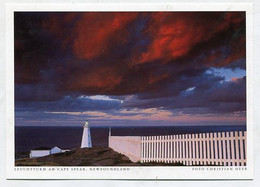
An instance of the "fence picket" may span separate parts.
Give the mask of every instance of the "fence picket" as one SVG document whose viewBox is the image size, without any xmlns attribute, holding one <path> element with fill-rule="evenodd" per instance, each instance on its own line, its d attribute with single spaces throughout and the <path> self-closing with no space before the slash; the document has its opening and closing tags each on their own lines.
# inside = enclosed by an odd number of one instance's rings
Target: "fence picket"
<svg viewBox="0 0 260 187">
<path fill-rule="evenodd" d="M 209 144 L 210 140 L 210 136 L 209 138 L 210 134 L 208 133 L 206 133 L 206 138 L 207 136 L 206 140 L 207 144 L 207 164 L 211 163 L 210 162 L 210 142 Z"/>
<path fill-rule="evenodd" d="M 224 164 L 222 165 L 226 166 L 226 158 L 227 160 L 226 155 L 226 143 L 225 145 L 226 139 L 225 140 L 226 135 L 225 137 L 225 132 L 222 132 L 222 151 L 223 157 L 222 158 L 222 162 L 224 162 Z"/>
<path fill-rule="evenodd" d="M 188 135 L 189 145 L 189 164 L 187 165 L 193 165 L 191 164 L 192 162 L 192 148 L 191 144 L 192 140 L 192 135 L 190 134 Z"/>
<path fill-rule="evenodd" d="M 243 144 L 243 140 L 242 131 L 239 132 L 240 147 L 240 156 L 241 160 L 240 158 L 241 166 L 244 166 L 244 155 Z"/>
<path fill-rule="evenodd" d="M 247 139 L 247 135 L 245 131 L 236 131 L 234 132 L 203 133 L 195 134 L 169 135 L 165 136 L 142 136 L 140 148 L 141 162 L 152 162 L 150 161 L 171 163 L 174 162 L 180 162 L 186 165 L 206 165 L 211 164 L 215 165 L 232 166 L 246 166 L 246 153 L 247 145 L 246 143 Z"/>
<path fill-rule="evenodd" d="M 199 135 L 198 133 L 199 141 L 199 164 L 202 165 L 203 163 L 202 150 L 202 133 L 200 133 Z"/>
<path fill-rule="evenodd" d="M 188 136 L 186 133 L 185 137 L 185 141 L 186 139 L 185 144 L 185 163 L 187 166 L 188 163 L 188 158 L 189 152 L 188 148 L 189 150 L 188 145 Z"/>
<path fill-rule="evenodd" d="M 173 135 L 171 135 L 170 138 L 170 161 L 172 164 L 173 160 Z"/>
<path fill-rule="evenodd" d="M 236 164 L 234 165 L 239 166 L 239 153 L 238 138 L 238 133 L 239 132 L 235 131 L 235 162 Z"/>
<path fill-rule="evenodd" d="M 232 166 L 236 165 L 235 164 L 235 154 L 234 149 L 235 151 L 234 144 L 234 134 L 232 131 L 230 134 L 231 144 L 231 148 L 232 162 Z"/>
</svg>

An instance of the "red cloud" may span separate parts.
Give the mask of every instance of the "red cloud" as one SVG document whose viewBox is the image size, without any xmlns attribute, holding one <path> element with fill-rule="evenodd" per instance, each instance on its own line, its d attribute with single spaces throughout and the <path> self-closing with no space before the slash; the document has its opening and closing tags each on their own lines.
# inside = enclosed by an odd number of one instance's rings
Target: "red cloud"
<svg viewBox="0 0 260 187">
<path fill-rule="evenodd" d="M 207 66 L 222 67 L 237 59 L 245 56 L 245 36 L 243 32 L 239 33 L 244 24 L 245 20 L 244 13 L 204 12 L 164 12 L 146 13 L 124 12 L 92 12 L 88 13 L 78 13 L 52 14 L 44 21 L 43 26 L 56 36 L 64 49 L 69 49 L 68 52 L 72 52 L 72 56 L 77 58 L 72 59 L 69 65 L 64 63 L 63 66 L 74 69 L 70 71 L 70 80 L 64 80 L 65 88 L 69 90 L 80 90 L 90 92 L 99 92 L 112 94 L 142 92 L 159 89 L 163 82 L 178 80 L 178 76 L 185 74 L 190 74 L 194 75 L 200 71 L 195 70 Z M 168 62 L 179 58 L 180 64 L 172 64 Z M 229 51 L 220 50 L 223 45 Z M 156 60 L 157 62 L 150 66 L 148 63 Z M 192 70 L 185 70 L 193 67 L 193 73 Z"/>
<path fill-rule="evenodd" d="M 139 49 L 135 54 L 129 53 L 129 57 L 134 64 L 147 63 L 155 60 L 159 60 L 163 63 L 186 56 L 193 49 L 199 44 L 207 42 L 220 33 L 228 31 L 230 28 L 235 27 L 243 26 L 245 19 L 244 13 L 239 12 L 219 13 L 197 12 L 181 12 L 177 13 L 169 12 L 145 13 L 123 12 L 94 12 L 92 13 L 80 13 L 52 14 L 49 19 L 45 21 L 43 25 L 62 40 L 62 44 L 63 48 L 71 48 L 75 56 L 79 59 L 91 59 L 100 57 L 105 55 L 109 55 L 112 49 L 115 49 L 129 42 L 130 36 L 129 28 L 131 23 L 138 19 L 140 15 L 145 15 L 149 20 L 145 26 L 143 34 L 149 37 L 150 43 L 142 53 Z M 228 63 L 235 59 L 245 56 L 244 40 L 242 41 L 233 41 L 232 45 L 233 49 L 230 57 L 224 61 L 220 62 L 217 66 Z M 214 57 L 207 57 L 210 59 Z"/>
<path fill-rule="evenodd" d="M 72 48 L 74 53 L 77 58 L 82 59 L 90 59 L 98 57 L 109 52 L 109 50 L 119 44 L 125 44 L 128 40 L 129 32 L 127 26 L 137 18 L 138 13 L 114 13 L 112 12 L 102 13 L 71 13 L 60 16 L 57 14 L 52 15 L 50 18 L 43 23 L 43 26 L 48 29 L 62 40 L 63 48 L 68 48 L 68 45 L 72 43 Z"/>
<path fill-rule="evenodd" d="M 76 25 L 75 31 L 76 33 L 76 37 L 73 43 L 73 50 L 75 54 L 78 58 L 85 59 L 89 59 L 94 58 L 99 56 L 103 53 L 108 53 L 109 49 L 114 47 L 113 45 L 118 43 L 122 44 L 127 42 L 128 40 L 129 33 L 127 29 L 128 24 L 132 22 L 138 15 L 135 13 L 92 13 L 88 14 L 84 14 L 81 18 Z"/>
<path fill-rule="evenodd" d="M 150 62 L 156 60 L 160 60 L 165 62 L 182 57 L 186 55 L 192 50 L 195 45 L 205 42 L 209 40 L 217 34 L 221 32 L 229 29 L 230 25 L 236 26 L 240 24 L 245 20 L 243 14 L 233 13 L 225 14 L 221 13 L 167 13 L 155 13 L 151 15 L 152 19 L 147 29 L 147 33 L 152 39 L 152 41 L 145 52 L 140 55 L 136 63 L 143 63 Z"/>
<path fill-rule="evenodd" d="M 90 71 L 85 70 L 87 71 L 77 72 L 80 74 L 73 74 L 74 78 L 72 78 L 66 83 L 65 84 L 66 89 L 71 91 L 80 90 L 89 90 L 87 91 L 100 90 L 103 94 L 112 90 L 121 83 L 122 77 L 119 71 L 115 69 L 108 67 L 101 67 L 99 68 L 95 68 L 94 70 Z"/>
</svg>

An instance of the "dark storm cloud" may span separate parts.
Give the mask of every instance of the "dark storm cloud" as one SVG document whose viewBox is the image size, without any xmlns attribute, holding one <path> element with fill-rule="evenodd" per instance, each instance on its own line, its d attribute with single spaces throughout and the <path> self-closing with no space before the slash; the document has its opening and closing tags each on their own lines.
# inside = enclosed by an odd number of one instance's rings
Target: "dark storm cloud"
<svg viewBox="0 0 260 187">
<path fill-rule="evenodd" d="M 140 95 L 129 101 L 124 103 L 124 107 L 135 108 L 161 108 L 169 110 L 174 110 L 179 109 L 179 111 L 187 112 L 191 114 L 220 113 L 230 113 L 244 111 L 246 110 L 246 79 L 245 77 L 233 80 L 229 82 L 224 82 L 220 81 L 221 77 L 217 78 L 213 76 L 208 76 L 204 75 L 196 78 L 200 80 L 195 80 L 192 89 L 188 89 L 182 92 L 178 96 L 168 97 L 159 97 L 155 98 L 149 94 L 145 95 Z M 172 90 L 167 90 L 170 92 Z"/>
<path fill-rule="evenodd" d="M 46 109 L 51 106 L 56 109 L 65 110 L 69 108 L 80 111 L 84 109 L 117 108 L 119 104 L 94 101 L 83 102 L 77 98 L 81 95 L 101 95 L 122 96 L 133 95 L 137 98 L 136 102 L 132 100 L 123 106 L 144 108 L 162 106 L 166 108 L 190 108 L 201 107 L 211 111 L 232 112 L 245 109 L 245 82 L 234 82 L 219 84 L 224 78 L 205 74 L 210 67 L 245 68 L 245 12 L 191 13 L 98 13 L 92 13 L 15 13 L 15 73 L 16 91 L 15 96 L 19 107 L 25 106 Z M 195 86 L 193 94 L 185 95 L 185 90 Z M 231 91 L 237 89 L 237 94 Z M 66 96 L 72 97 L 69 100 Z"/>
<path fill-rule="evenodd" d="M 23 101 L 27 102 L 32 101 L 56 101 L 62 98 L 61 94 L 56 90 L 54 84 L 47 84 L 41 83 L 43 84 L 16 84 L 15 86 L 16 100 L 19 101 Z"/>
<path fill-rule="evenodd" d="M 47 81 L 51 78 L 49 77 L 45 80 L 42 74 L 43 70 L 49 67 L 53 60 L 57 58 L 61 54 L 59 50 L 60 44 L 57 40 L 42 29 L 41 23 L 44 18 L 44 14 L 35 13 L 15 13 L 15 82 L 19 84 L 35 83 L 40 83 L 44 81 Z"/>
</svg>

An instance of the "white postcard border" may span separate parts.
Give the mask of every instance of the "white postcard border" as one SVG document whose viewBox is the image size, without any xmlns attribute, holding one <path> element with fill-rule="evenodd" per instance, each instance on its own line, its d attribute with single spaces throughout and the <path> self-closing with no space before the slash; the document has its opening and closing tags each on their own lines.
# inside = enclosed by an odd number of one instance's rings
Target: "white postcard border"
<svg viewBox="0 0 260 187">
<path fill-rule="evenodd" d="M 6 9 L 6 98 L 6 178 L 9 179 L 252 179 L 253 177 L 253 57 L 252 8 L 252 4 L 240 4 L 236 3 L 222 4 L 211 4 L 207 3 L 187 4 L 137 4 L 66 4 L 24 4 L 7 4 Z M 230 166 L 212 167 L 167 167 L 104 167 L 17 167 L 14 166 L 14 144 L 15 140 L 14 133 L 14 20 L 13 11 L 246 11 L 246 51 L 247 49 L 246 58 L 247 66 L 246 70 L 247 78 L 247 161 L 247 167 Z"/>
</svg>

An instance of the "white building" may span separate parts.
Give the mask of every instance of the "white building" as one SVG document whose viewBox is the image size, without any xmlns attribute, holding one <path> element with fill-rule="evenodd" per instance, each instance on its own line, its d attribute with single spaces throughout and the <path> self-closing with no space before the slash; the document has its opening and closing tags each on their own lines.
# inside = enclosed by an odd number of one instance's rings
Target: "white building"
<svg viewBox="0 0 260 187">
<path fill-rule="evenodd" d="M 86 148 L 92 147 L 91 136 L 90 132 L 89 123 L 87 120 L 83 126 L 83 133 L 82 137 L 81 148 L 85 148 L 88 147 Z"/>
<path fill-rule="evenodd" d="M 31 150 L 30 153 L 30 158 L 35 158 L 42 157 L 52 154 L 62 153 L 67 151 L 71 151 L 69 150 L 63 150 L 56 146 L 51 149 L 41 150 Z"/>
<path fill-rule="evenodd" d="M 57 146 L 53 147 L 50 151 L 50 155 L 51 154 L 61 153 L 62 151 L 63 150 L 58 147 Z"/>
<path fill-rule="evenodd" d="M 36 158 L 46 156 L 50 154 L 50 150 L 31 150 L 30 153 L 30 158 Z"/>
</svg>

